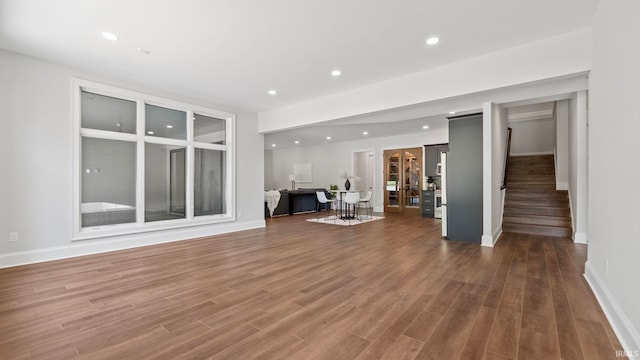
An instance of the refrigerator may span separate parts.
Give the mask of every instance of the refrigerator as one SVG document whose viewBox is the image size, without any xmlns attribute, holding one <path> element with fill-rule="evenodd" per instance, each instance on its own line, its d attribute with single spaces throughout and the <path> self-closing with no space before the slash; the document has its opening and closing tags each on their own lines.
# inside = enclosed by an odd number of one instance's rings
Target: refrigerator
<svg viewBox="0 0 640 360">
<path fill-rule="evenodd" d="M 447 209 L 447 153 L 442 151 L 441 156 L 440 168 L 441 182 L 440 190 L 441 192 L 441 218 L 442 236 L 446 238 L 447 236 L 447 228 L 448 224 L 447 219 L 448 214 Z"/>
</svg>

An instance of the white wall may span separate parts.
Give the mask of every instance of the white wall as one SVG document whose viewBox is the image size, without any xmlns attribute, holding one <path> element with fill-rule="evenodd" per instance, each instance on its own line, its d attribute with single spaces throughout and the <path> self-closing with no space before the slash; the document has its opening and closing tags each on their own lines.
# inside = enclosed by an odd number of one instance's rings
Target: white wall
<svg viewBox="0 0 640 360">
<path fill-rule="evenodd" d="M 3 128 L 0 134 L 2 154 L 2 185 L 0 189 L 1 208 L 0 227 L 0 267 L 130 247 L 256 227 L 264 226 L 263 207 L 263 136 L 258 133 L 258 122 L 256 113 L 211 104 L 206 101 L 156 91 L 113 79 L 108 79 L 21 55 L 0 51 L 0 116 Z M 71 242 L 72 230 L 72 176 L 73 172 L 72 137 L 71 76 L 79 77 L 173 99 L 237 113 L 236 138 L 237 211 L 238 217 L 235 222 L 105 239 Z M 14 243 L 7 242 L 9 232 L 19 232 L 19 241 Z"/>
<path fill-rule="evenodd" d="M 264 190 L 276 189 L 277 187 L 273 179 L 273 154 L 272 150 L 264 150 Z"/>
<path fill-rule="evenodd" d="M 555 152 L 556 150 L 555 163 L 556 190 L 568 190 L 569 166 L 569 101 L 567 100 L 556 101 L 555 118 L 556 127 L 555 136 Z"/>
<path fill-rule="evenodd" d="M 353 152 L 373 150 L 374 154 L 374 184 L 373 205 L 376 211 L 382 211 L 383 205 L 383 189 L 382 185 L 383 171 L 382 156 L 385 149 L 413 147 L 421 147 L 428 144 L 448 143 L 448 128 L 437 130 L 430 130 L 416 134 L 370 139 L 313 146 L 273 150 L 273 167 L 274 183 L 277 188 L 290 188 L 288 177 L 296 163 L 312 163 L 312 183 L 297 184 L 300 187 L 311 188 L 315 187 L 328 189 L 330 184 L 337 184 L 340 189 L 344 189 L 344 179 L 340 179 L 339 172 L 346 171 L 353 174 Z M 358 188 L 362 186 L 355 184 Z"/>
<path fill-rule="evenodd" d="M 584 72 L 590 69 L 589 48 L 589 29 L 584 29 L 572 32 L 469 59 L 382 82 L 350 91 L 312 100 L 260 114 L 260 132 L 275 131 L 330 120 L 342 118 L 444 99 L 543 80 Z M 551 62 L 549 55 L 554 54 Z"/>
<path fill-rule="evenodd" d="M 568 141 L 569 163 L 568 185 L 573 231 L 573 238 L 575 242 L 582 243 L 587 243 L 588 190 L 587 185 L 588 174 L 587 149 L 587 94 L 584 90 L 575 94 L 569 102 L 569 137 Z"/>
<path fill-rule="evenodd" d="M 640 212 L 637 207 L 640 202 L 640 175 L 638 138 L 640 133 L 640 120 L 636 108 L 640 95 L 637 88 L 640 83 L 640 49 L 637 45 L 640 34 L 638 19 L 640 12 L 640 2 L 633 0 L 600 1 L 594 17 L 593 30 L 592 72 L 590 76 L 588 145 L 589 151 L 589 204 L 588 225 L 589 243 L 586 276 L 608 317 L 622 344 L 627 350 L 640 351 L 640 305 L 639 267 L 640 245 Z"/>
<path fill-rule="evenodd" d="M 553 154 L 555 143 L 555 122 L 553 118 L 547 118 L 545 119 L 538 119 L 522 121 L 510 121 L 508 126 L 512 128 L 512 141 L 511 156 L 526 155 Z"/>
<path fill-rule="evenodd" d="M 482 243 L 485 245 L 494 245 L 502 232 L 502 219 L 504 196 L 505 190 L 501 190 L 506 152 L 505 154 L 507 130 L 507 110 L 502 108 L 500 105 L 492 104 L 491 111 L 491 161 L 492 165 L 491 172 L 491 233 L 486 235 L 491 235 L 492 239 L 491 244 L 487 243 Z"/>
</svg>

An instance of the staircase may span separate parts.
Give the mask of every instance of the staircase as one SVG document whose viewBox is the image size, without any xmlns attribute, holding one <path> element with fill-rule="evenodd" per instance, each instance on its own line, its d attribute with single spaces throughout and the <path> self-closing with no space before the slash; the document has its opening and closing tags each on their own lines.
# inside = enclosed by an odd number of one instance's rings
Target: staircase
<svg viewBox="0 0 640 360">
<path fill-rule="evenodd" d="M 521 233 L 560 237 L 571 237 L 572 229 L 568 196 L 568 192 L 555 190 L 556 186 L 553 154 L 552 155 L 528 156 L 509 157 L 507 179 L 508 179 L 502 226 L 504 232 Z"/>
</svg>

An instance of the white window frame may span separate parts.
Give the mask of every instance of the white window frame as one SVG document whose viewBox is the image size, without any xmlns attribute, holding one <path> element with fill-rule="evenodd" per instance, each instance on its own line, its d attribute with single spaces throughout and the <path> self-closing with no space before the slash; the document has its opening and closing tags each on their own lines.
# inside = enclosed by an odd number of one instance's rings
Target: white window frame
<svg viewBox="0 0 640 360">
<path fill-rule="evenodd" d="M 73 211 L 72 222 L 73 232 L 72 241 L 83 240 L 197 226 L 235 221 L 236 196 L 235 185 L 236 166 L 235 161 L 235 132 L 236 114 L 168 99 L 80 79 L 72 78 L 73 164 Z M 83 137 L 136 142 L 136 222 L 83 228 L 81 216 L 82 182 L 82 164 L 81 143 Z M 145 222 L 145 143 L 176 145 L 186 148 L 186 213 L 184 219 Z M 194 164 L 193 164 L 195 148 L 225 151 L 225 214 L 194 216 Z M 89 92 L 135 102 L 137 107 L 136 133 L 133 134 L 91 129 L 82 129 L 81 124 L 81 91 Z M 186 124 L 187 140 L 179 140 L 145 135 L 145 104 L 183 111 L 187 114 Z M 224 145 L 204 143 L 193 141 L 193 125 L 194 113 L 225 120 L 226 124 L 226 136 Z"/>
</svg>

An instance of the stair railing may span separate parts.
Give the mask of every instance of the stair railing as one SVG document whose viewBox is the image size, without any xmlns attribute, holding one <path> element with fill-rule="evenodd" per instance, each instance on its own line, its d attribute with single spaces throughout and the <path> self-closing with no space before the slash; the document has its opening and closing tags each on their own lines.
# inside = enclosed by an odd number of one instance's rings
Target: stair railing
<svg viewBox="0 0 640 360">
<path fill-rule="evenodd" d="M 501 190 L 507 188 L 507 183 L 508 167 L 510 154 L 511 144 L 512 132 L 512 128 L 508 127 L 507 130 L 505 149 L 505 154 L 503 170 L 503 179 L 501 187 Z"/>
</svg>

